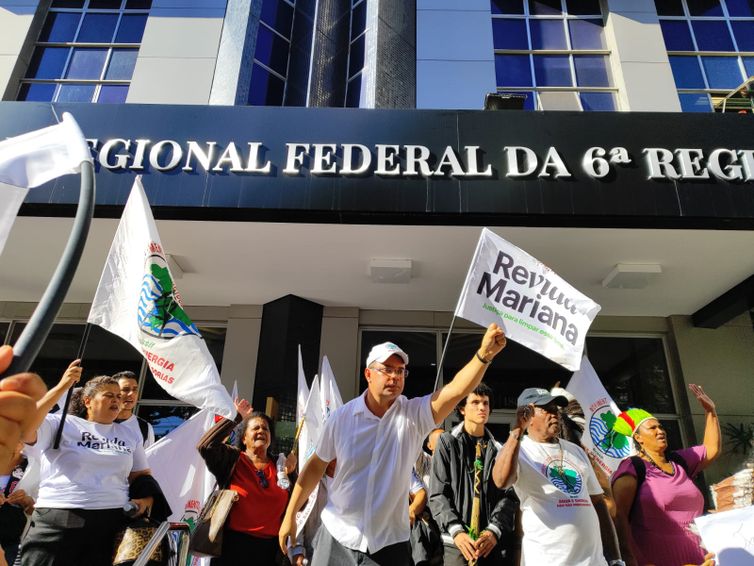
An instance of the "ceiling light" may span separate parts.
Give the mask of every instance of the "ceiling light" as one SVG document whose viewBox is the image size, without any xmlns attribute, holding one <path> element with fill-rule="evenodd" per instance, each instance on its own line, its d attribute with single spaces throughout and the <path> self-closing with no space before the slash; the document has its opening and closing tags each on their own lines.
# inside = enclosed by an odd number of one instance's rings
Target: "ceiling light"
<svg viewBox="0 0 754 566">
<path fill-rule="evenodd" d="M 369 265 L 369 273 L 371 280 L 375 283 L 401 283 L 405 284 L 409 283 L 412 276 L 412 259 L 385 259 L 371 258 Z"/>
<path fill-rule="evenodd" d="M 658 264 L 631 264 L 619 263 L 613 269 L 602 281 L 602 286 L 608 288 L 635 289 L 644 289 L 653 280 L 657 278 L 662 272 L 662 267 Z"/>
</svg>

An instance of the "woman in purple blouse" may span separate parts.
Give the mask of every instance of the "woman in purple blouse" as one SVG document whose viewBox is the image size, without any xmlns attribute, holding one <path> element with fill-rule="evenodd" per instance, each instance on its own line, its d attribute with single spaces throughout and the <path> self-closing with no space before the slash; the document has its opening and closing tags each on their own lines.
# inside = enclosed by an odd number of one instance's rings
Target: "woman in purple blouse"
<svg viewBox="0 0 754 566">
<path fill-rule="evenodd" d="M 689 388 L 704 409 L 706 421 L 703 445 L 675 451 L 667 451 L 667 436 L 660 422 L 647 412 L 639 409 L 631 409 L 621 414 L 614 428 L 618 432 L 632 436 L 639 456 L 625 459 L 612 477 L 613 493 L 617 509 L 616 523 L 621 537 L 622 555 L 628 566 L 679 566 L 704 563 L 705 557 L 698 538 L 689 528 L 694 519 L 704 512 L 704 498 L 692 479 L 718 457 L 721 451 L 721 433 L 714 403 L 699 386 L 691 384 Z"/>
</svg>

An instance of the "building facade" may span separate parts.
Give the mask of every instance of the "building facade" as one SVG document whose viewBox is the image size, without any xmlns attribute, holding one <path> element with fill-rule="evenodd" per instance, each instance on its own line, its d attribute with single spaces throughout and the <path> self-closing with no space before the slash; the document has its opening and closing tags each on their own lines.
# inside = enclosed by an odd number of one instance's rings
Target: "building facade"
<svg viewBox="0 0 754 566">
<path fill-rule="evenodd" d="M 412 356 L 408 395 L 431 392 L 437 374 L 445 381 L 467 360 L 482 330 L 452 316 L 480 227 L 486 225 L 547 264 L 603 307 L 586 341 L 587 354 L 619 405 L 644 407 L 662 417 L 675 443 L 690 443 L 702 434 L 702 410 L 687 393 L 687 383 L 700 383 L 718 403 L 722 421 L 736 425 L 754 421 L 753 343 L 754 148 L 748 138 L 752 116 L 712 112 L 752 107 L 741 87 L 754 72 L 754 2 L 747 0 L 154 0 L 0 0 L 0 136 L 9 136 L 51 123 L 62 109 L 75 114 L 97 160 L 97 211 L 84 259 L 60 317 L 34 368 L 52 382 L 83 344 L 86 372 L 148 371 L 138 354 L 97 327 L 85 333 L 86 316 L 125 198 L 136 174 L 142 174 L 187 310 L 200 327 L 226 383 L 261 406 L 269 396 L 279 401 L 282 437 L 292 432 L 298 345 L 310 380 L 327 354 L 345 399 L 363 390 L 362 359 L 373 343 L 392 339 Z M 42 293 L 69 229 L 78 182 L 74 177 L 31 192 L 0 262 L 0 334 L 13 344 Z M 568 383 L 570 372 L 513 343 L 488 374 L 496 393 L 493 421 L 503 434 L 521 388 Z M 150 378 L 144 380 L 140 412 L 167 430 L 193 410 L 170 398 Z M 523 110 L 482 111 L 489 92 L 523 106 Z M 713 479 L 736 468 L 741 456 L 730 456 L 712 472 Z M 620 164 L 621 147 L 630 159 Z"/>
</svg>

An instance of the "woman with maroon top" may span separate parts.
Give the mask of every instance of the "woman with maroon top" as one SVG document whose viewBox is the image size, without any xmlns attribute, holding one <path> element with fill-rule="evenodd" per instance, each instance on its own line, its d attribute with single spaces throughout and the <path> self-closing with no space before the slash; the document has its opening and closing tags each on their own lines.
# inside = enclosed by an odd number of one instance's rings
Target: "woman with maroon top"
<svg viewBox="0 0 754 566">
<path fill-rule="evenodd" d="M 222 556 L 212 559 L 211 566 L 227 566 L 248 563 L 267 565 L 276 564 L 281 558 L 277 543 L 277 536 L 289 497 L 288 488 L 279 486 L 276 458 L 270 450 L 273 439 L 272 420 L 266 414 L 253 410 L 247 400 L 236 400 L 235 404 L 238 414 L 234 420 L 222 419 L 203 436 L 197 447 L 208 468 L 217 479 L 219 486 L 237 491 L 240 496 L 232 508 L 224 526 Z M 223 442 L 239 422 L 235 446 L 229 446 Z M 293 472 L 296 462 L 292 455 L 286 462 L 286 474 Z"/>
</svg>

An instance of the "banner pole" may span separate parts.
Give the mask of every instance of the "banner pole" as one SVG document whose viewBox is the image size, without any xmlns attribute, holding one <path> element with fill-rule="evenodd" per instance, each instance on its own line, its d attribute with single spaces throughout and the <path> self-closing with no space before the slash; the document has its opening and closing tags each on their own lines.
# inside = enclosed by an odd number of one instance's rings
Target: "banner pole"
<svg viewBox="0 0 754 566">
<path fill-rule="evenodd" d="M 52 449 L 58 449 L 62 438 L 63 429 L 65 421 L 69 408 L 74 387 L 70 387 L 67 392 L 63 406 L 61 409 L 61 419 L 56 432 Z M 76 359 L 83 360 L 84 351 L 87 343 L 92 325 L 91 323 L 87 322 L 85 328 L 76 358 Z"/>
<path fill-rule="evenodd" d="M 439 362 L 433 391 L 437 391 L 438 389 L 439 380 L 442 370 L 442 368 L 445 357 L 450 339 L 454 325 L 455 321 L 457 317 L 454 310 L 454 314 L 449 328 L 448 333 L 441 355 Z"/>
</svg>

